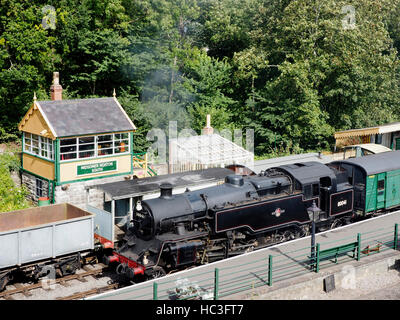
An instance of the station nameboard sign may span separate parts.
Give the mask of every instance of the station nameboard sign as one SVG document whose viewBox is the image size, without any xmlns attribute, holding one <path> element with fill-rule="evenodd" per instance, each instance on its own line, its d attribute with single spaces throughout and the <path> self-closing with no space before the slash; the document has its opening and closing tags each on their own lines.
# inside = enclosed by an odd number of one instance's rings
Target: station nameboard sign
<svg viewBox="0 0 400 320">
<path fill-rule="evenodd" d="M 113 171 L 117 170 L 117 161 L 106 161 L 108 162 L 95 163 L 82 165 L 78 165 L 77 168 L 77 175 L 84 175 L 98 173 L 109 171 Z"/>
</svg>

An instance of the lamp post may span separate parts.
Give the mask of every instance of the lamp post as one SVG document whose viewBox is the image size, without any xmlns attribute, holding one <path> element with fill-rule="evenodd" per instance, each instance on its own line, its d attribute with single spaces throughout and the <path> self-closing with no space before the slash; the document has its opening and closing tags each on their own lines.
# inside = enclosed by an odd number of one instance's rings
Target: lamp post
<svg viewBox="0 0 400 320">
<path fill-rule="evenodd" d="M 312 221 L 312 225 L 311 244 L 311 258 L 314 262 L 315 258 L 315 215 L 322 211 L 322 210 L 317 207 L 314 199 L 312 205 L 312 206 L 307 209 L 308 214 L 311 221 Z"/>
</svg>

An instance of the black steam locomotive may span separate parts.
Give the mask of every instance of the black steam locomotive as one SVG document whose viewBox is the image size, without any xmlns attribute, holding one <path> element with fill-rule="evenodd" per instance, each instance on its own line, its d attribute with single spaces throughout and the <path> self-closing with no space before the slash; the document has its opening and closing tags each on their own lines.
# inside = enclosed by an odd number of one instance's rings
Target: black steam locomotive
<svg viewBox="0 0 400 320">
<path fill-rule="evenodd" d="M 123 245 L 107 258 L 107 263 L 117 262 L 117 272 L 125 275 L 132 280 L 140 276 L 151 277 L 159 277 L 169 271 L 214 261 L 292 239 L 308 235 L 310 230 L 311 220 L 307 210 L 314 202 L 322 210 L 314 217 L 318 231 L 325 230 L 349 223 L 358 216 L 365 216 L 365 212 L 355 208 L 364 206 L 358 196 L 365 194 L 366 180 L 369 174 L 362 164 L 367 160 L 352 160 L 333 162 L 327 165 L 317 162 L 298 163 L 272 168 L 257 175 L 249 176 L 231 175 L 226 177 L 224 184 L 195 191 L 188 190 L 182 194 L 173 195 L 171 184 L 161 184 L 161 194 L 159 198 L 143 201 L 136 206 L 131 227 L 126 234 Z M 367 156 L 368 167 L 383 165 L 382 155 Z M 395 161 L 400 169 L 400 152 L 387 152 Z M 359 190 L 363 188 L 362 179 L 364 179 L 364 190 L 354 198 L 355 189 Z"/>
</svg>

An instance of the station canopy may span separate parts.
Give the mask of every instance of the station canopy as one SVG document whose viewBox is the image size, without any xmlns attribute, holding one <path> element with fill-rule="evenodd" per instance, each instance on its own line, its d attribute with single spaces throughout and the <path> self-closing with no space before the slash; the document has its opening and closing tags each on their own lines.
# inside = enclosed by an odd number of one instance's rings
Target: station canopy
<svg viewBox="0 0 400 320">
<path fill-rule="evenodd" d="M 176 167 L 188 165 L 196 168 L 197 169 L 211 167 L 222 167 L 233 164 L 243 165 L 251 169 L 254 167 L 254 153 L 250 152 L 237 144 L 217 134 L 206 134 L 204 135 L 185 137 L 181 137 L 174 139 L 170 139 L 170 146 L 169 163 Z M 177 171 L 175 167 L 174 171 Z"/>
<path fill-rule="evenodd" d="M 366 136 L 371 135 L 388 133 L 398 131 L 400 131 L 400 122 L 396 122 L 373 127 L 347 130 L 343 131 L 339 131 L 334 134 L 335 139 L 344 139 L 349 137 Z"/>
</svg>

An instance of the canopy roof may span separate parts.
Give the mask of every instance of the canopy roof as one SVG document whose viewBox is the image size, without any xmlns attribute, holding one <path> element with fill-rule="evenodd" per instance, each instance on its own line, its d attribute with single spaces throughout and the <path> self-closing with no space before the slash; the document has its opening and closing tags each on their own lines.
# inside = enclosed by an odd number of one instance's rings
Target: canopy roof
<svg viewBox="0 0 400 320">
<path fill-rule="evenodd" d="M 211 134 L 209 135 L 205 135 L 185 137 L 181 137 L 170 140 L 171 151 L 170 154 L 170 162 L 175 163 L 183 162 L 203 164 L 207 165 L 218 164 L 240 164 L 250 166 L 254 163 L 254 154 L 241 147 L 240 146 L 217 134 Z"/>
<path fill-rule="evenodd" d="M 375 154 L 378 153 L 392 151 L 391 149 L 385 146 L 379 144 L 369 143 L 367 144 L 361 144 L 345 146 L 345 149 L 360 147 L 361 148 L 371 152 Z"/>
<path fill-rule="evenodd" d="M 344 131 L 339 131 L 334 134 L 335 139 L 342 139 L 350 137 L 363 136 L 378 134 L 381 134 L 391 132 L 400 131 L 400 122 L 394 122 L 396 123 L 391 123 L 383 125 L 373 127 L 357 129 L 346 130 Z"/>
</svg>

